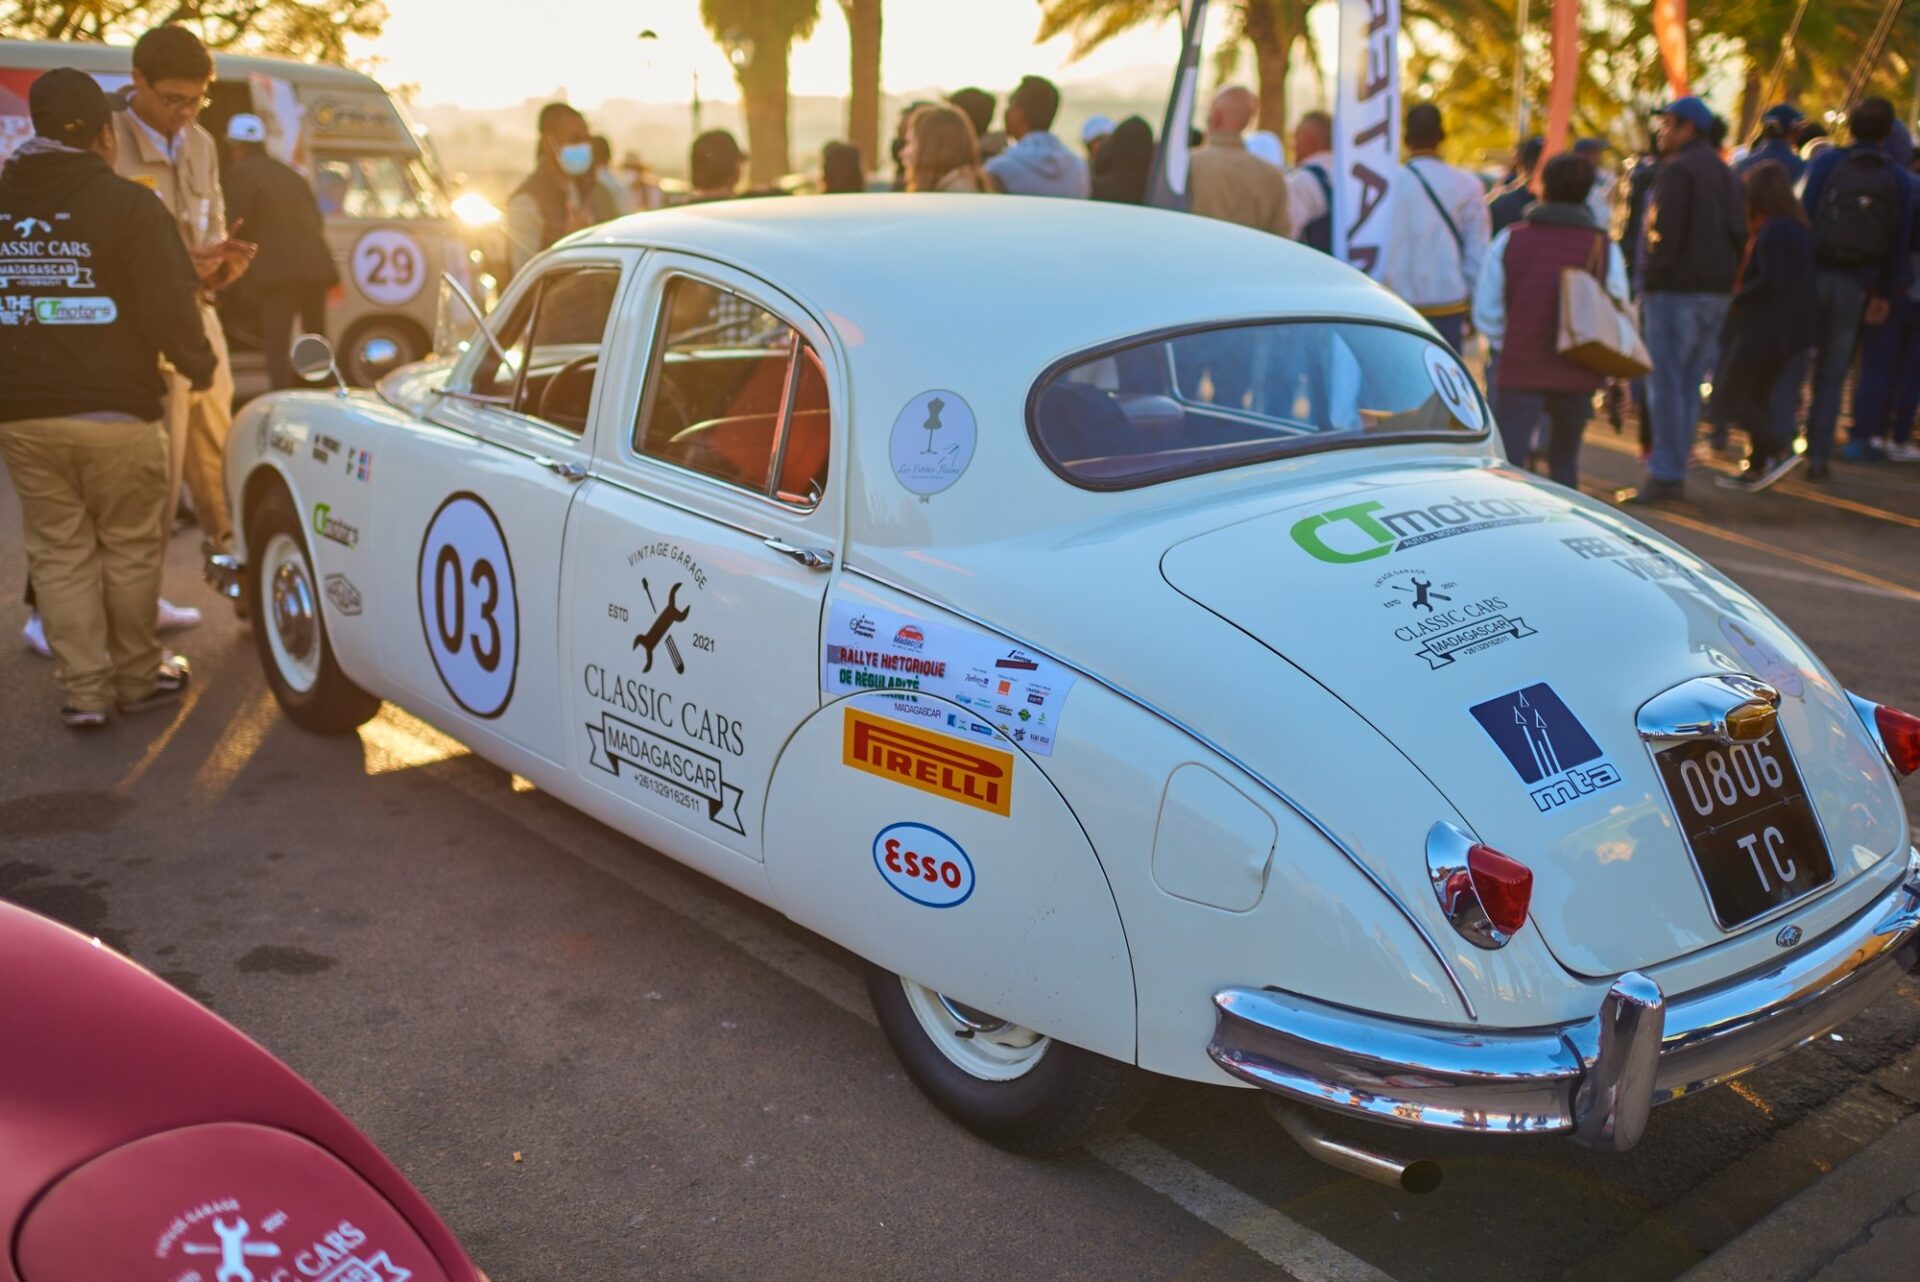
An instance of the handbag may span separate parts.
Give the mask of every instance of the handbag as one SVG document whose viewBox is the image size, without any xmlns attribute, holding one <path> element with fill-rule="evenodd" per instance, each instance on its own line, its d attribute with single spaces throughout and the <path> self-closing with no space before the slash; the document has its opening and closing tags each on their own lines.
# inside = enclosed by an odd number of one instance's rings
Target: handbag
<svg viewBox="0 0 1920 1282">
<path fill-rule="evenodd" d="M 1608 293 L 1601 278 L 1607 237 L 1597 235 L 1586 265 L 1562 268 L 1557 349 L 1560 356 L 1594 373 L 1620 378 L 1637 378 L 1649 372 L 1653 363 L 1639 331 L 1627 310 Z"/>
</svg>

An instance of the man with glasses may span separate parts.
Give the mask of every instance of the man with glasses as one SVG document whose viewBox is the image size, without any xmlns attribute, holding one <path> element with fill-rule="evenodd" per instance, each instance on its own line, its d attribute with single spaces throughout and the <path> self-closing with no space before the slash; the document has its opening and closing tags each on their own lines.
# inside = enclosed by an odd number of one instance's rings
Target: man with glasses
<svg viewBox="0 0 1920 1282">
<path fill-rule="evenodd" d="M 126 109 L 116 114 L 117 172 L 155 193 L 173 218 L 202 283 L 200 312 L 219 367 L 210 385 L 197 392 L 178 371 L 169 371 L 166 414 L 172 447 L 169 515 L 184 477 L 204 539 L 222 551 L 232 545 L 232 522 L 222 483 L 225 442 L 231 426 L 234 390 L 227 344 L 210 296 L 245 272 L 254 247 L 229 236 L 216 141 L 197 121 L 214 77 L 213 59 L 198 37 L 186 27 L 167 25 L 146 32 L 133 47 L 133 88 Z"/>
</svg>

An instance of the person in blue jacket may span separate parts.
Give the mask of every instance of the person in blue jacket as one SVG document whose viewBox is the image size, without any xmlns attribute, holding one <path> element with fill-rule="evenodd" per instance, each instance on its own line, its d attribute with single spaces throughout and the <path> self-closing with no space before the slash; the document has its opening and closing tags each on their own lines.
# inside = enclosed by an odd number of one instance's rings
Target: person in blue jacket
<svg viewBox="0 0 1920 1282">
<path fill-rule="evenodd" d="M 1780 164 L 1792 182 L 1797 183 L 1803 177 L 1808 163 L 1800 157 L 1795 148 L 1793 140 L 1805 117 L 1797 108 L 1788 103 L 1780 103 L 1769 108 L 1761 118 L 1761 131 L 1746 154 L 1734 167 L 1736 175 L 1742 178 L 1755 167 L 1770 160 Z"/>
<path fill-rule="evenodd" d="M 1809 480 L 1827 479 L 1842 392 L 1861 327 L 1883 325 L 1890 316 L 1890 300 L 1905 293 L 1912 276 L 1910 252 L 1917 182 L 1888 155 L 1887 145 L 1895 129 L 1894 109 L 1884 97 L 1862 99 L 1847 118 L 1852 145 L 1823 152 L 1808 165 L 1801 196 L 1812 226 L 1816 267 L 1813 397 L 1807 421 Z"/>
</svg>

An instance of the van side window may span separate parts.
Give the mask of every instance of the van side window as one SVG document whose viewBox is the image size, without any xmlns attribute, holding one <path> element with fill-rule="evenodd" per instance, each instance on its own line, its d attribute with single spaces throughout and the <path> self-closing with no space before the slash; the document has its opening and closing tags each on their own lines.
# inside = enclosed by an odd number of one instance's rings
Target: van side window
<svg viewBox="0 0 1920 1282">
<path fill-rule="evenodd" d="M 668 282 L 634 444 L 639 453 L 802 508 L 813 508 L 826 487 L 830 420 L 826 378 L 819 356 L 798 332 L 768 310 L 732 291 L 695 279 L 679 277 Z"/>
</svg>

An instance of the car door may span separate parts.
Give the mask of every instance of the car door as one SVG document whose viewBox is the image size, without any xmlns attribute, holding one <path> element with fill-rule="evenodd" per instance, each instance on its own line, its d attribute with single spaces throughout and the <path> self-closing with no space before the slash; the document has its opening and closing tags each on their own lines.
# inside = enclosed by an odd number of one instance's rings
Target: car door
<svg viewBox="0 0 1920 1282">
<path fill-rule="evenodd" d="M 494 343 L 478 334 L 419 430 L 408 435 L 382 467 L 382 530 L 389 532 L 382 599 L 402 604 L 414 617 L 383 628 L 383 653 L 391 681 L 443 725 L 508 763 L 528 755 L 564 768 L 567 759 L 560 701 L 561 557 L 569 510 L 587 477 L 592 453 L 588 430 L 599 405 L 628 401 L 620 385 L 633 372 L 605 337 L 629 269 L 638 256 L 632 251 L 585 249 L 549 257 L 519 282 L 489 325 Z"/>
<path fill-rule="evenodd" d="M 751 859 L 762 859 L 760 822 L 773 765 L 788 736 L 818 705 L 818 642 L 822 602 L 838 549 L 840 495 L 829 472 L 845 435 L 845 387 L 825 329 L 796 303 L 750 276 L 690 257 L 652 254 L 637 290 L 637 315 L 649 317 L 644 378 L 631 423 L 595 457 L 595 485 L 580 496 L 568 533 L 571 628 L 570 701 L 578 774 L 650 822 L 661 818 Z"/>
</svg>

